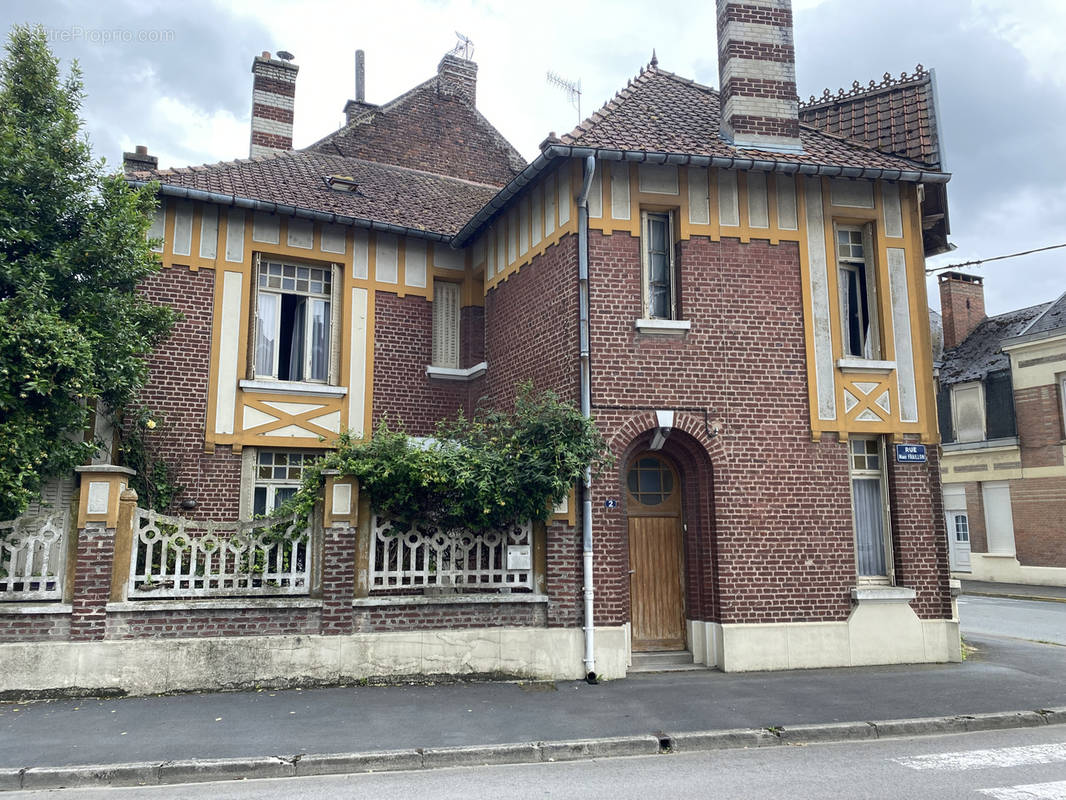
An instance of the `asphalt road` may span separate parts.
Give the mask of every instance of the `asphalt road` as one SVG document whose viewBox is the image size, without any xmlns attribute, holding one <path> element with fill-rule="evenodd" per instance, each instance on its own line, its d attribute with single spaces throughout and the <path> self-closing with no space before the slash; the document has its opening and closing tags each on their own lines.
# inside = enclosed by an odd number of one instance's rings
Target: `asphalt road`
<svg viewBox="0 0 1066 800">
<path fill-rule="evenodd" d="M 974 634 L 1023 639 L 1038 642 L 1048 642 L 1066 646 L 1066 603 L 1009 599 L 963 595 L 958 598 L 960 625 L 964 636 Z"/>
<path fill-rule="evenodd" d="M 1066 725 L 933 737 L 890 739 L 847 743 L 678 754 L 547 764 L 459 768 L 423 771 L 109 789 L 4 793 L 5 800 L 27 800 L 44 797 L 107 800 L 295 800 L 372 798 L 382 800 L 431 797 L 435 800 L 467 800 L 480 797 L 637 800 L 653 798 L 713 797 L 717 800 L 784 797 L 794 800 L 857 800 L 891 798 L 936 798 L 940 800 L 1052 800 L 1066 798 Z"/>
</svg>

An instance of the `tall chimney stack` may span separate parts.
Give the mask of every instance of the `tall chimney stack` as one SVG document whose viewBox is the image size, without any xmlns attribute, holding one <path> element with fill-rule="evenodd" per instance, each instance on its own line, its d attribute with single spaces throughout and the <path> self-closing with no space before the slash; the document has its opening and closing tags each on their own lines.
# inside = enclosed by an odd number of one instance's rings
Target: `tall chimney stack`
<svg viewBox="0 0 1066 800">
<path fill-rule="evenodd" d="M 271 57 L 270 51 L 265 51 L 254 59 L 252 67 L 253 81 L 253 96 L 250 145 L 250 156 L 266 155 L 274 152 L 291 150 L 293 146 L 293 116 L 296 79 L 299 67 L 288 60 Z M 287 53 L 278 53 L 287 59 L 292 57 Z"/>
<path fill-rule="evenodd" d="M 986 317 L 982 277 L 956 272 L 945 272 L 938 275 L 944 340 L 943 345 L 945 350 L 951 349 L 964 341 L 967 337 Z"/>
<path fill-rule="evenodd" d="M 717 24 L 721 114 L 720 133 L 722 138 L 738 147 L 793 152 L 802 150 L 799 135 L 798 100 L 796 85 L 792 11 L 790 0 L 717 0 Z"/>
</svg>

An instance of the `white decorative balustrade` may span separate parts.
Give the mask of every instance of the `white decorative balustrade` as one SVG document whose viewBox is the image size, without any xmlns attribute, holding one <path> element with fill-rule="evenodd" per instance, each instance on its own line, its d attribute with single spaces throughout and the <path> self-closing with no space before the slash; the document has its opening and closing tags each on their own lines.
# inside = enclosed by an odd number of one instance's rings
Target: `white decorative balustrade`
<svg viewBox="0 0 1066 800">
<path fill-rule="evenodd" d="M 477 589 L 533 589 L 533 573 L 531 560 L 532 524 L 514 525 L 504 530 L 474 534 L 466 531 L 443 531 L 431 525 L 416 524 L 406 528 L 391 519 L 374 516 L 371 522 L 372 548 L 370 559 L 370 586 L 372 590 L 442 587 Z"/>
<path fill-rule="evenodd" d="M 130 562 L 129 599 L 219 597 L 282 595 L 308 595 L 311 586 L 312 566 L 311 530 L 306 522 L 295 517 L 289 519 L 267 518 L 246 522 L 198 521 L 164 515 L 137 507 L 134 518 L 133 545 Z"/>
<path fill-rule="evenodd" d="M 0 522 L 0 601 L 47 600 L 61 600 L 63 595 L 63 582 L 66 564 L 66 512 L 56 512 L 48 516 L 25 515 L 14 520 Z"/>
</svg>

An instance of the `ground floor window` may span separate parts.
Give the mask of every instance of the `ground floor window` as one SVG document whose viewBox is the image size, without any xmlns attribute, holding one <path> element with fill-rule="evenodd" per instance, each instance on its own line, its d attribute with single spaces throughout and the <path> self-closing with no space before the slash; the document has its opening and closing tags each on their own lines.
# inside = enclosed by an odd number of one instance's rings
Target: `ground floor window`
<svg viewBox="0 0 1066 800">
<path fill-rule="evenodd" d="M 259 449 L 256 454 L 255 475 L 253 489 L 253 515 L 259 516 L 271 513 L 296 492 L 302 481 L 304 467 L 310 464 L 320 454 L 313 452 L 286 450 L 273 450 Z"/>
<path fill-rule="evenodd" d="M 890 537 L 888 533 L 887 501 L 884 450 L 881 437 L 852 437 L 849 441 L 851 487 L 858 576 L 876 582 L 888 582 L 891 577 Z"/>
</svg>

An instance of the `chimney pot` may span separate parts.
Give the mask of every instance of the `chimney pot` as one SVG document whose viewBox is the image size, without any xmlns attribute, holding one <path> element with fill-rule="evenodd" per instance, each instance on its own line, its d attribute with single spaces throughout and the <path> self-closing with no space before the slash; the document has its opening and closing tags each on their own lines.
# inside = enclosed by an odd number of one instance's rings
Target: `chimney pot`
<svg viewBox="0 0 1066 800">
<path fill-rule="evenodd" d="M 790 0 L 716 0 L 721 121 L 720 136 L 734 146 L 791 152 L 801 151 L 796 83 L 792 11 Z"/>
<path fill-rule="evenodd" d="M 261 57 L 265 59 L 270 59 L 271 55 L 270 51 L 262 51 Z"/>
<path fill-rule="evenodd" d="M 365 55 L 364 50 L 360 49 L 355 52 L 355 100 L 360 103 L 365 102 Z"/>
<path fill-rule="evenodd" d="M 123 169 L 125 173 L 156 170 L 158 167 L 158 157 L 149 154 L 147 146 L 143 145 L 137 145 L 133 152 L 123 152 Z"/>
</svg>

